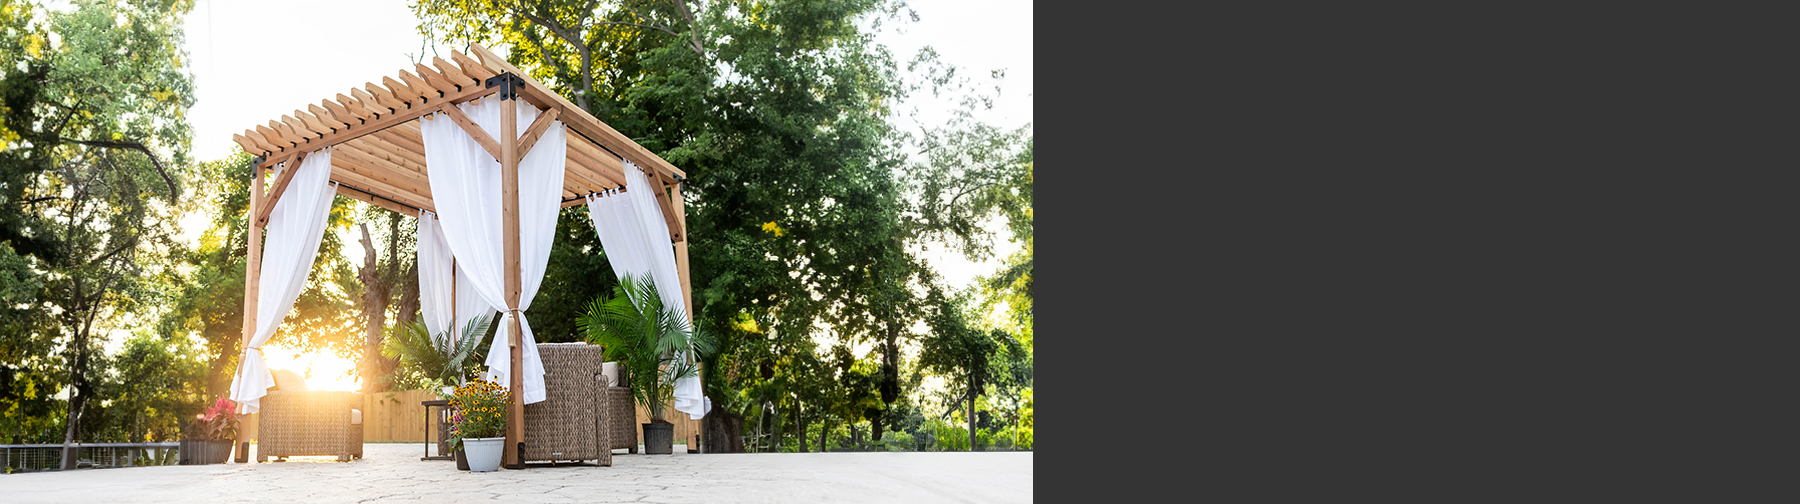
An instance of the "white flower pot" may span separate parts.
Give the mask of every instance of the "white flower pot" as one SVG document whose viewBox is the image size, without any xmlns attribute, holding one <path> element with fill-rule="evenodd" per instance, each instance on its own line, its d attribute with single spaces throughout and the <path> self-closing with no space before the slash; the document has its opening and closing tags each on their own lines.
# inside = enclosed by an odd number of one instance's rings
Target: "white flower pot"
<svg viewBox="0 0 1800 504">
<path fill-rule="evenodd" d="M 505 438 L 500 436 L 491 438 L 464 438 L 462 442 L 469 467 L 472 472 L 490 472 L 498 470 L 502 458 Z"/>
</svg>

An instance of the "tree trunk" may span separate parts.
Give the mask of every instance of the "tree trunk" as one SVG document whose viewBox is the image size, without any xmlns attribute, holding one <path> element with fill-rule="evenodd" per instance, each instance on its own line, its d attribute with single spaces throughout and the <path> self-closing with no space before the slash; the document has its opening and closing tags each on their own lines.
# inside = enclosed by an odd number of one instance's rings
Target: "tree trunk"
<svg viewBox="0 0 1800 504">
<path fill-rule="evenodd" d="M 796 403 L 795 410 L 795 417 L 796 433 L 798 440 L 798 452 L 805 453 L 809 451 L 807 443 L 807 424 L 804 414 L 804 408 L 802 404 Z"/>
<path fill-rule="evenodd" d="M 388 296 L 388 287 L 382 279 L 377 266 L 376 251 L 372 244 L 366 224 L 359 224 L 362 237 L 360 241 L 364 249 L 365 257 L 364 265 L 359 271 L 359 280 L 365 285 L 362 297 L 362 307 L 365 320 L 365 343 L 361 366 L 362 372 L 362 393 L 371 393 L 379 391 L 377 383 L 382 374 L 382 358 L 380 350 L 383 338 L 382 331 L 386 324 L 386 311 Z"/>
<path fill-rule="evenodd" d="M 830 421 L 829 416 L 822 418 L 821 433 L 818 442 L 819 452 L 823 453 L 828 451 L 827 436 L 830 429 Z"/>
<path fill-rule="evenodd" d="M 970 387 L 968 397 L 967 419 L 968 423 L 969 441 L 970 444 L 969 451 L 976 451 L 977 447 L 976 423 L 975 410 L 978 387 L 978 381 L 971 374 L 970 383 Z"/>
</svg>

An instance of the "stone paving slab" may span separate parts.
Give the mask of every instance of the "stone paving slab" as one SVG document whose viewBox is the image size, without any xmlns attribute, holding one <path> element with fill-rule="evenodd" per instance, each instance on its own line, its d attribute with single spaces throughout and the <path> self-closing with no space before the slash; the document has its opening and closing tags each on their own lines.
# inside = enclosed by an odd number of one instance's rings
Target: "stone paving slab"
<svg viewBox="0 0 1800 504">
<path fill-rule="evenodd" d="M 483 473 L 457 471 L 451 461 L 420 461 L 422 444 L 365 444 L 365 459 L 344 463 L 329 457 L 294 457 L 287 462 L 97 469 L 0 475 L 0 503 L 69 502 L 292 502 L 571 503 L 643 502 L 668 504 L 726 502 L 948 502 L 997 503 L 1033 501 L 1033 454 L 1029 452 L 956 453 L 859 453 L 685 454 L 679 445 L 674 455 L 614 454 L 612 467 L 586 466 L 539 467 Z"/>
</svg>

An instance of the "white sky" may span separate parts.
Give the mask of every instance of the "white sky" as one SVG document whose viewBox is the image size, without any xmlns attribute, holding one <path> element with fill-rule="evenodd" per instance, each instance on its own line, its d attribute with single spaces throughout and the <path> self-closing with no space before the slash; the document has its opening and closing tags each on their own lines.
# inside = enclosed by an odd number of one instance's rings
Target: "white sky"
<svg viewBox="0 0 1800 504">
<path fill-rule="evenodd" d="M 223 158 L 235 147 L 231 135 L 326 99 L 386 76 L 397 78 L 399 69 L 412 67 L 413 56 L 430 53 L 404 0 L 310 0 L 306 2 L 263 2 L 198 0 L 185 25 L 187 50 L 198 102 L 188 112 L 194 135 L 191 154 L 203 162 Z M 1029 0 L 962 2 L 946 0 L 911 0 L 920 22 L 888 23 L 877 36 L 902 66 L 924 45 L 935 47 L 943 61 L 969 69 L 969 75 L 991 89 L 990 70 L 1007 70 L 994 110 L 978 112 L 977 118 L 1000 127 L 1018 127 L 1032 121 L 1033 6 Z M 935 263 L 949 285 L 961 287 L 998 268 L 998 260 L 975 263 L 936 248 L 922 255 Z M 354 381 L 327 385 L 318 382 L 339 371 L 340 363 L 289 361 L 271 350 L 271 363 L 306 373 L 306 367 L 329 366 L 332 370 L 306 378 L 316 388 L 351 389 Z M 946 121 L 953 104 L 924 97 L 901 104 L 900 110 L 918 109 L 919 117 L 929 124 Z M 184 223 L 184 234 L 193 241 L 204 228 L 205 217 L 198 214 Z M 1018 248 L 1005 240 L 1004 226 L 997 221 L 992 228 L 1000 230 L 995 257 L 1004 257 Z M 351 264 L 361 264 L 361 247 L 346 246 Z M 439 55 L 448 59 L 449 47 L 438 47 Z M 901 128 L 916 128 L 909 120 L 901 120 Z M 347 244 L 357 238 L 345 234 Z"/>
</svg>

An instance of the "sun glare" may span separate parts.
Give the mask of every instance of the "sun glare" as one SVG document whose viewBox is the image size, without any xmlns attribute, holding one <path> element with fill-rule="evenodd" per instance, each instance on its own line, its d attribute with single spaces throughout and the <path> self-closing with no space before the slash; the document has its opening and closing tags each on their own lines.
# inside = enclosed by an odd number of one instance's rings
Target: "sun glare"
<svg viewBox="0 0 1800 504">
<path fill-rule="evenodd" d="M 302 353 L 294 349 L 274 344 L 264 346 L 264 355 L 265 361 L 270 369 L 284 369 L 293 371 L 302 376 L 309 390 L 346 391 L 355 391 L 360 389 L 360 378 L 356 375 L 354 361 L 323 350 L 309 353 Z"/>
</svg>

